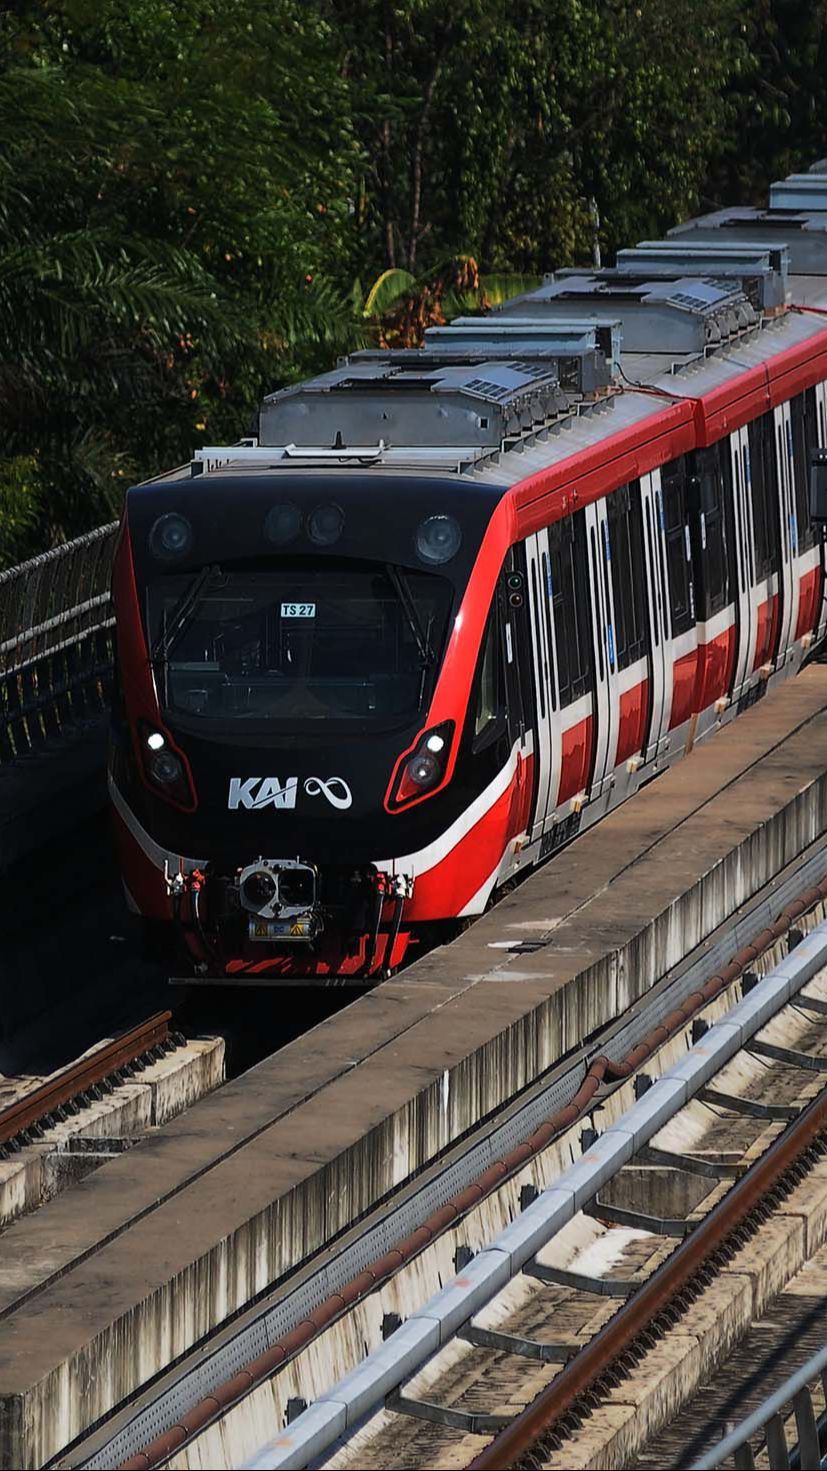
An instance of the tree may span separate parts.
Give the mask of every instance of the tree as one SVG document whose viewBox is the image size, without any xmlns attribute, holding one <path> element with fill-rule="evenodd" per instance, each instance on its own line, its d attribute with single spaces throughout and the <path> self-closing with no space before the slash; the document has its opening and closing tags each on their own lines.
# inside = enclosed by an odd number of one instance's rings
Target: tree
<svg viewBox="0 0 827 1471">
<path fill-rule="evenodd" d="M 0 440 L 8 457 L 0 481 L 19 507 L 24 482 L 47 506 L 49 538 L 71 534 L 113 513 L 124 482 L 185 459 L 205 435 L 238 437 L 261 393 L 301 370 L 292 345 L 327 352 L 351 328 L 351 304 L 327 279 L 348 228 L 354 147 L 333 36 L 317 10 L 301 0 L 183 0 L 173 8 L 154 0 L 59 0 L 47 7 L 25 0 L 0 20 Z M 28 468 L 22 483 L 16 461 L 22 455 Z"/>
<path fill-rule="evenodd" d="M 742 8 L 741 24 L 745 61 L 733 76 L 729 90 L 729 122 L 712 154 L 705 191 L 714 203 L 765 204 L 768 184 L 790 172 L 805 170 L 814 160 L 827 155 L 827 0 L 812 0 L 802 5 L 796 0 L 753 0 Z"/>
<path fill-rule="evenodd" d="M 359 196 L 360 249 L 379 265 L 415 271 L 464 252 L 477 258 L 483 270 L 534 272 L 592 258 L 595 212 L 603 222 L 603 242 L 611 249 L 645 231 L 660 229 L 696 202 L 709 157 L 729 116 L 725 87 L 747 55 L 737 0 L 493 0 L 456 0 L 449 8 L 432 0 L 328 0 L 344 38 L 345 65 L 358 132 L 369 163 Z"/>
</svg>

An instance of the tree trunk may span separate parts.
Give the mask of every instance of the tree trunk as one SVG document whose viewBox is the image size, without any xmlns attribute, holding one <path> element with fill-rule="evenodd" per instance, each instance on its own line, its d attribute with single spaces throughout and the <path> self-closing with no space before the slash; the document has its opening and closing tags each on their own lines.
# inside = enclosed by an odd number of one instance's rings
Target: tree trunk
<svg viewBox="0 0 827 1471">
<path fill-rule="evenodd" d="M 389 116 L 382 121 L 381 136 L 381 202 L 385 243 L 386 265 L 389 270 L 396 267 L 395 226 L 393 215 L 392 192 L 391 125 Z M 392 95 L 393 55 L 393 34 L 391 6 L 389 0 L 385 0 L 384 8 L 384 51 L 386 86 L 387 95 Z"/>
<path fill-rule="evenodd" d="M 420 228 L 424 147 L 428 131 L 435 87 L 442 64 L 442 54 L 436 60 L 424 92 L 423 103 L 417 127 L 412 166 L 412 182 L 411 211 L 407 267 L 414 274 L 418 244 L 422 234 Z"/>
</svg>

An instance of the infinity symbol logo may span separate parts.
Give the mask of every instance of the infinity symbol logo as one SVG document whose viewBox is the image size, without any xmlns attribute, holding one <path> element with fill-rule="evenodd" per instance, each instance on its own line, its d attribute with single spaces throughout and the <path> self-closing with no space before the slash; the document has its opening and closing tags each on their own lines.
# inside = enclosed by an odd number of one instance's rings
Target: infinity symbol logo
<svg viewBox="0 0 827 1471">
<path fill-rule="evenodd" d="M 339 777 L 332 777 L 326 780 L 316 777 L 310 777 L 305 780 L 304 787 L 305 791 L 309 796 L 324 795 L 330 804 L 336 808 L 342 810 L 349 808 L 352 804 L 352 796 L 351 791 L 346 781 Z"/>
</svg>

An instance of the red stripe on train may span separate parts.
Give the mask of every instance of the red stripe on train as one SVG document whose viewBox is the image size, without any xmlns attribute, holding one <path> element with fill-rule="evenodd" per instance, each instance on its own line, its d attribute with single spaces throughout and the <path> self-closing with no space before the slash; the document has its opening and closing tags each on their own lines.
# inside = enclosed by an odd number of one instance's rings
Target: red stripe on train
<svg viewBox="0 0 827 1471">
<path fill-rule="evenodd" d="M 619 704 L 619 726 L 616 757 L 617 766 L 642 749 L 649 721 L 650 689 L 649 680 L 645 678 L 642 682 L 620 695 Z"/>
<path fill-rule="evenodd" d="M 526 829 L 532 788 L 533 759 L 530 755 L 524 762 L 518 757 L 517 769 L 510 784 L 480 819 L 461 837 L 445 857 L 426 872 L 416 877 L 413 896 L 404 909 L 406 924 L 459 914 L 491 876 L 500 863 L 509 840 Z"/>
<path fill-rule="evenodd" d="M 703 712 L 728 693 L 732 682 L 737 642 L 737 633 L 734 621 L 725 631 L 708 642 L 700 645 L 698 651 L 694 705 L 696 711 Z"/>
<path fill-rule="evenodd" d="M 757 625 L 756 648 L 753 666 L 753 672 L 771 660 L 776 650 L 780 604 L 779 594 L 774 594 L 759 606 L 757 612 Z"/>
<path fill-rule="evenodd" d="M 588 783 L 592 762 L 594 734 L 594 720 L 591 714 L 562 732 L 561 741 L 561 775 L 555 805 L 562 803 L 583 790 Z"/>
<path fill-rule="evenodd" d="M 817 609 L 819 590 L 821 579 L 821 566 L 816 566 L 802 576 L 800 580 L 800 594 L 798 616 L 795 634 L 795 641 L 799 640 L 807 633 L 814 629 L 817 621 Z"/>
<path fill-rule="evenodd" d="M 700 651 L 696 646 L 680 659 L 676 660 L 673 666 L 673 687 L 669 729 L 674 729 L 685 723 L 695 711 L 696 688 Z"/>
</svg>

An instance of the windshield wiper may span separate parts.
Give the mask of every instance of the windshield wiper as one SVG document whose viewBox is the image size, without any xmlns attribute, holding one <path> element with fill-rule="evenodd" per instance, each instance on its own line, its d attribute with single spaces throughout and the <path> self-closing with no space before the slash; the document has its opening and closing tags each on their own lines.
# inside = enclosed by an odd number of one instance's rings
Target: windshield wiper
<svg viewBox="0 0 827 1471">
<path fill-rule="evenodd" d="M 428 666 L 434 663 L 436 657 L 430 644 L 429 633 L 422 626 L 417 608 L 402 570 L 392 564 L 386 564 L 388 575 L 401 602 L 416 643 L 422 663 Z"/>
<path fill-rule="evenodd" d="M 191 621 L 195 613 L 209 590 L 221 581 L 224 575 L 218 564 L 211 564 L 204 567 L 188 585 L 173 608 L 171 614 L 164 622 L 163 630 L 153 646 L 151 657 L 153 663 L 166 664 L 175 645 Z"/>
</svg>

